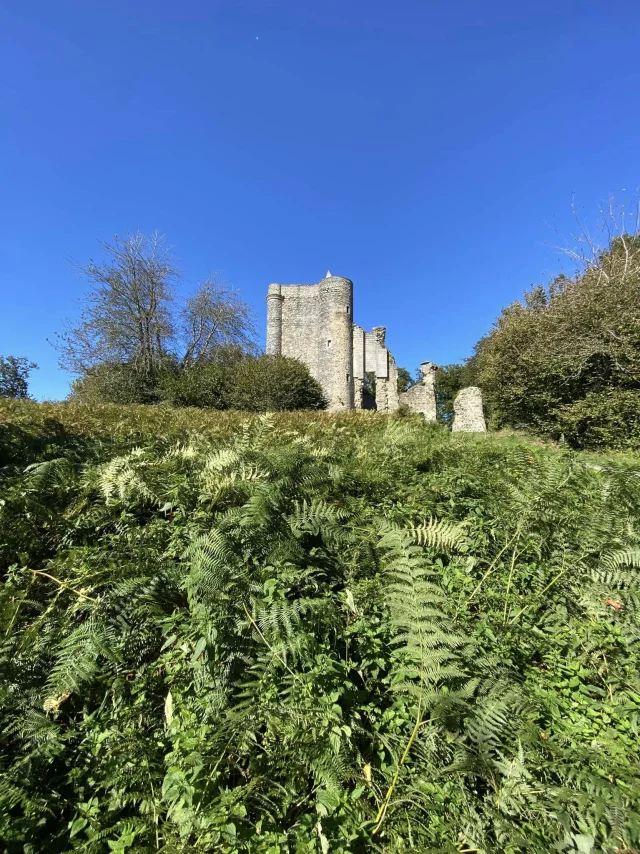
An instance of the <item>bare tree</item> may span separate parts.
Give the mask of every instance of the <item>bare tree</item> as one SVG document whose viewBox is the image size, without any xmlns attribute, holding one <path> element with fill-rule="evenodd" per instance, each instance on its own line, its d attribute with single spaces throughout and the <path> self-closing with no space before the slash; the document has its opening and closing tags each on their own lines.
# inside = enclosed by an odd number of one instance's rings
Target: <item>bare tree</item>
<svg viewBox="0 0 640 854">
<path fill-rule="evenodd" d="M 197 292 L 187 300 L 181 313 L 181 333 L 184 352 L 181 362 L 182 367 L 189 368 L 215 359 L 218 353 L 234 351 L 241 353 L 253 352 L 255 348 L 254 340 L 255 332 L 253 311 L 248 304 L 241 299 L 237 291 L 214 276 L 211 276 L 200 285 Z"/>
<path fill-rule="evenodd" d="M 103 362 L 128 362 L 142 372 L 149 373 L 158 365 L 169 350 L 174 331 L 170 308 L 174 284 L 178 275 L 175 263 L 162 236 L 157 233 L 147 237 L 139 232 L 122 238 L 115 236 L 113 243 L 102 243 L 110 256 L 109 261 L 99 264 L 91 261 L 80 269 L 93 285 L 85 298 L 85 304 L 78 322 L 56 337 L 56 345 L 61 354 L 61 366 L 75 373 L 82 373 Z"/>
<path fill-rule="evenodd" d="M 60 353 L 60 365 L 80 376 L 103 364 L 125 364 L 139 374 L 150 375 L 168 358 L 185 369 L 215 359 L 217 353 L 224 349 L 245 353 L 254 350 L 254 324 L 251 310 L 232 288 L 213 277 L 208 278 L 193 295 L 181 304 L 176 300 L 175 286 L 180 277 L 179 269 L 162 236 L 157 233 L 147 236 L 138 232 L 102 245 L 109 257 L 103 264 L 92 261 L 79 268 L 90 284 L 79 319 L 56 337 L 54 344 Z"/>
</svg>

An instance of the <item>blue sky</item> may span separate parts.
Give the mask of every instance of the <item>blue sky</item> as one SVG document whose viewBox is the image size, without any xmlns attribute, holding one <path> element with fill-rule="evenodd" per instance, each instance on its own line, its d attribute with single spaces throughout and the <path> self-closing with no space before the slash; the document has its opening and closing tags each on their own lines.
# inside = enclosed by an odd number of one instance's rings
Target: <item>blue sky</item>
<svg viewBox="0 0 640 854">
<path fill-rule="evenodd" d="M 183 263 L 185 288 L 217 270 L 255 306 L 262 331 L 268 282 L 318 282 L 327 269 L 355 280 L 355 320 L 363 326 L 387 325 L 387 340 L 399 363 L 413 369 L 425 358 L 443 364 L 466 357 L 502 308 L 532 283 L 546 282 L 564 261 L 550 245 L 575 232 L 570 206 L 573 193 L 588 217 L 611 192 L 622 198 L 640 185 L 640 67 L 637 60 L 640 31 L 640 5 L 624 0 L 541 0 L 537 2 L 390 0 L 179 0 L 3 0 L 0 10 L 0 354 L 26 355 L 40 364 L 30 387 L 38 398 L 63 398 L 69 385 L 47 340 L 75 313 L 84 286 L 72 264 L 100 256 L 98 240 L 138 229 L 163 231 Z"/>
</svg>

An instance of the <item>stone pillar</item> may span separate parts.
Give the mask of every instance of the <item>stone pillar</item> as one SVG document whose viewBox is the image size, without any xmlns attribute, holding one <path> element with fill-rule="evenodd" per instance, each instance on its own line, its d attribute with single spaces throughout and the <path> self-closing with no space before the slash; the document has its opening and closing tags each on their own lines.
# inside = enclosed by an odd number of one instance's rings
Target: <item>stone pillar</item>
<svg viewBox="0 0 640 854">
<path fill-rule="evenodd" d="M 457 432 L 473 432 L 478 433 L 486 432 L 486 425 L 483 412 L 482 394 L 480 388 L 476 387 L 468 387 L 460 391 L 457 395 L 454 401 L 454 418 L 452 426 L 452 431 Z"/>
<path fill-rule="evenodd" d="M 353 344 L 352 315 L 353 309 L 353 284 L 349 279 L 333 276 L 323 279 L 319 284 L 319 367 L 320 381 L 329 400 L 329 409 L 335 411 L 354 409 Z"/>
<path fill-rule="evenodd" d="M 425 362 L 420 365 L 420 370 L 423 378 L 422 382 L 424 389 L 424 404 L 423 413 L 427 421 L 437 421 L 436 383 L 437 365 L 431 362 Z"/>
<path fill-rule="evenodd" d="M 374 328 L 373 332 L 376 334 L 377 341 L 375 354 L 376 374 L 376 385 L 375 398 L 377 411 L 382 412 L 388 411 L 389 405 L 389 355 L 388 350 L 384 346 L 380 344 L 380 337 L 377 333 L 382 329 L 382 341 L 384 341 L 384 328 Z"/>
<path fill-rule="evenodd" d="M 266 355 L 281 355 L 282 349 L 282 315 L 284 298 L 281 294 L 281 286 L 278 284 L 270 284 L 268 289 L 267 304 Z"/>
<path fill-rule="evenodd" d="M 353 364 L 354 386 L 354 409 L 363 409 L 363 399 L 365 372 L 365 334 L 363 329 L 357 325 L 353 325 Z"/>
<path fill-rule="evenodd" d="M 399 407 L 398 378 L 398 373 L 396 363 L 394 358 L 388 350 L 388 355 L 389 373 L 387 397 L 387 411 L 396 411 Z"/>
<path fill-rule="evenodd" d="M 397 370 L 394 360 L 385 345 L 386 333 L 386 327 L 373 327 L 372 332 L 373 339 L 376 382 L 376 389 L 375 398 L 377 411 L 382 412 L 392 411 L 398 408 L 397 391 Z"/>
</svg>

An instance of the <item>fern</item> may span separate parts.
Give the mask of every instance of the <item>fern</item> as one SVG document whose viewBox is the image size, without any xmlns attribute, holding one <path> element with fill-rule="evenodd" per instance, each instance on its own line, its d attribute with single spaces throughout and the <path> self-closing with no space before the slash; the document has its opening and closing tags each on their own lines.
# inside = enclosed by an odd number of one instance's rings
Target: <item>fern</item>
<svg viewBox="0 0 640 854">
<path fill-rule="evenodd" d="M 157 407 L 92 411 L 72 406 L 44 410 L 71 425 L 47 441 L 46 459 L 40 455 L 2 473 L 0 641 L 0 835 L 8 850 L 100 852 L 115 845 L 130 851 L 253 851 L 297 850 L 454 852 L 477 849 L 494 854 L 587 849 L 604 853 L 640 845 L 639 658 L 640 481 L 634 461 L 607 460 L 593 469 L 582 456 L 491 434 L 473 442 L 412 418 L 394 419 L 373 413 L 245 415 L 172 411 Z"/>
</svg>

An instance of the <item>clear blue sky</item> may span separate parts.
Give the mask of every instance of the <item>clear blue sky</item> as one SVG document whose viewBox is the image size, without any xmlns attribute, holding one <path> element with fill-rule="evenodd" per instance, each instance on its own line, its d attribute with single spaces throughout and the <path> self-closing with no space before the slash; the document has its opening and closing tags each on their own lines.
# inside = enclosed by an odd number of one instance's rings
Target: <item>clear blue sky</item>
<svg viewBox="0 0 640 854">
<path fill-rule="evenodd" d="M 84 285 L 70 263 L 100 256 L 97 241 L 135 229 L 164 231 L 182 261 L 188 283 L 219 270 L 255 307 L 263 327 L 268 282 L 318 282 L 327 269 L 355 280 L 355 320 L 364 326 L 387 325 L 387 339 L 400 364 L 413 369 L 425 358 L 443 364 L 466 357 L 501 309 L 533 282 L 545 282 L 560 266 L 559 254 L 546 244 L 557 240 L 548 223 L 571 235 L 571 193 L 588 213 L 612 192 L 628 195 L 640 182 L 640 7 L 636 0 L 544 0 L 516 3 L 511 0 L 229 0 L 2 0 L 0 16 L 0 354 L 26 355 L 40 364 L 31 386 L 39 398 L 64 397 L 69 383 L 46 340 L 74 312 Z"/>
</svg>

